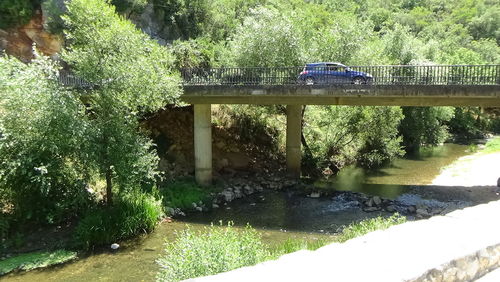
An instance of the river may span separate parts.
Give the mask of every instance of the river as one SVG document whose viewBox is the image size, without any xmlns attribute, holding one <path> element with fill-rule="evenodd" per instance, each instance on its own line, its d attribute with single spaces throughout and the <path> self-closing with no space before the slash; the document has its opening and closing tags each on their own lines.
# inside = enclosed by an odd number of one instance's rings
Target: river
<svg viewBox="0 0 500 282">
<path fill-rule="evenodd" d="M 163 223 L 151 234 L 121 243 L 120 249 L 115 252 L 106 250 L 93 253 L 67 264 L 46 269 L 36 270 L 22 274 L 12 274 L 2 278 L 7 281 L 153 281 L 158 267 L 154 261 L 163 253 L 164 242 L 174 240 L 176 231 L 182 230 L 188 225 L 195 230 L 202 230 L 211 223 L 233 221 L 236 226 L 243 226 L 249 223 L 261 233 L 264 241 L 270 245 L 279 243 L 289 238 L 301 238 L 307 240 L 329 239 L 343 226 L 362 219 L 389 213 L 383 212 L 366 213 L 359 208 L 357 203 L 348 199 L 327 197 L 315 198 L 304 197 L 290 191 L 280 192 L 267 191 L 259 194 L 235 201 L 219 209 L 204 213 L 194 213 L 187 216 L 177 218 L 171 223 Z M 422 149 L 419 153 L 396 160 L 390 165 L 375 172 L 352 167 L 344 170 L 336 177 L 325 181 L 319 181 L 315 183 L 319 190 L 328 189 L 356 191 L 393 199 L 405 193 L 416 193 L 428 184 L 439 174 L 441 169 L 466 154 L 467 146 L 450 144 L 433 148 Z"/>
</svg>

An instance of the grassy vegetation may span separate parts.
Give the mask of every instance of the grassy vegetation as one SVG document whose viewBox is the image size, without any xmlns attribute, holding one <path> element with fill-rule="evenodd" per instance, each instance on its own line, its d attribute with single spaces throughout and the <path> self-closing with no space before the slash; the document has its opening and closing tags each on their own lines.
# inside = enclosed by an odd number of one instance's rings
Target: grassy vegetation
<svg viewBox="0 0 500 282">
<path fill-rule="evenodd" d="M 28 253 L 6 259 L 0 262 L 0 276 L 10 272 L 18 270 L 30 270 L 38 268 L 45 267 L 58 264 L 63 263 L 76 258 L 76 252 L 69 251 L 65 250 L 58 250 L 50 252 L 38 252 Z"/>
<path fill-rule="evenodd" d="M 203 233 L 198 233 L 194 232 L 189 229 L 182 231 L 174 242 L 168 243 L 166 247 L 166 255 L 158 260 L 161 269 L 157 276 L 157 281 L 178 281 L 190 278 L 215 274 L 258 263 L 269 258 L 270 254 L 262 242 L 259 234 L 253 229 L 249 227 L 242 230 L 237 230 L 229 223 L 226 228 L 222 228 L 213 226 L 209 228 Z"/>
<path fill-rule="evenodd" d="M 500 137 L 497 137 L 493 139 L 488 141 L 485 146 L 484 150 L 481 151 L 484 153 L 491 153 L 500 152 Z"/>
<path fill-rule="evenodd" d="M 155 227 L 163 214 L 161 203 L 151 196 L 140 192 L 137 192 L 128 194 L 117 201 L 110 207 L 95 209 L 88 212 L 78 224 L 76 228 L 74 242 L 75 246 L 84 249 L 88 249 L 101 245 L 114 243 L 119 240 L 129 238 L 137 234 L 151 232 Z"/>
<path fill-rule="evenodd" d="M 215 187 L 209 188 L 203 188 L 197 185 L 194 179 L 190 178 L 186 178 L 171 182 L 166 185 L 159 190 L 163 198 L 163 204 L 168 207 L 173 208 L 178 208 L 184 210 L 193 208 L 192 203 L 204 202 L 208 200 L 211 192 L 215 191 Z"/>
<path fill-rule="evenodd" d="M 157 281 L 178 281 L 190 278 L 215 274 L 277 258 L 282 255 L 305 249 L 315 250 L 331 242 L 324 240 L 312 241 L 289 239 L 276 247 L 270 248 L 263 243 L 259 234 L 253 229 L 248 226 L 242 230 L 236 229 L 229 223 L 227 227 L 212 226 L 202 233 L 195 233 L 188 229 L 180 233 L 176 241 L 167 243 L 165 255 L 157 261 L 161 268 L 157 275 Z M 385 229 L 393 225 L 404 223 L 406 218 L 396 214 L 387 218 L 379 217 L 352 224 L 345 228 L 336 241 L 343 242 L 355 237 L 360 236 L 379 229 Z"/>
<path fill-rule="evenodd" d="M 340 242 L 344 242 L 353 238 L 358 237 L 377 230 L 383 230 L 388 228 L 391 226 L 400 224 L 406 222 L 406 218 L 396 213 L 388 218 L 380 217 L 364 220 L 358 223 L 354 223 L 348 226 L 344 229 L 336 241 Z"/>
</svg>

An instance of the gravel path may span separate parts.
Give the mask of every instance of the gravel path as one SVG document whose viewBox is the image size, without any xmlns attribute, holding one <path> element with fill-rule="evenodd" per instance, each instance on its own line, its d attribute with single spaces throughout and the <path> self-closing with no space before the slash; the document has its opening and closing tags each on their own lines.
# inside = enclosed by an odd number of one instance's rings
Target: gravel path
<svg viewBox="0 0 500 282">
<path fill-rule="evenodd" d="M 500 177 L 500 152 L 487 154 L 478 153 L 461 158 L 450 166 L 444 169 L 440 175 L 434 179 L 432 183 L 434 185 L 451 186 L 496 186 L 498 178 Z"/>
</svg>

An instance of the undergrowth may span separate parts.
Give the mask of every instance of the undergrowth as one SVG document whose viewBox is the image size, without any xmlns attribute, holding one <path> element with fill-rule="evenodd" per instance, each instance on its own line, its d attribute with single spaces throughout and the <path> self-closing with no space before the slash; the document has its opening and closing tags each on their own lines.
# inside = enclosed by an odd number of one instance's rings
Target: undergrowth
<svg viewBox="0 0 500 282">
<path fill-rule="evenodd" d="M 178 208 L 182 210 L 188 209 L 192 209 L 193 207 L 192 203 L 206 202 L 210 198 L 210 193 L 216 190 L 214 187 L 201 187 L 196 183 L 194 179 L 190 178 L 186 178 L 184 179 L 180 179 L 169 183 L 160 189 L 160 193 L 163 198 L 163 202 L 164 206 L 172 208 Z"/>
</svg>

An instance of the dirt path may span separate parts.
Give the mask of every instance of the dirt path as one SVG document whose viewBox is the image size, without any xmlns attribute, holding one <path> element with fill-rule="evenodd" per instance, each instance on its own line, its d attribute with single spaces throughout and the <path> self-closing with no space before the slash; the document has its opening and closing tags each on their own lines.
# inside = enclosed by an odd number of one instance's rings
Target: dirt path
<svg viewBox="0 0 500 282">
<path fill-rule="evenodd" d="M 429 198 L 444 201 L 464 201 L 474 205 L 488 202 L 496 200 L 500 200 L 500 187 L 497 187 L 497 181 L 500 176 L 500 152 L 490 153 L 489 154 L 478 152 L 478 153 L 460 158 L 452 164 L 442 170 L 441 174 L 434 179 L 431 185 L 425 186 L 425 188 L 420 187 L 419 192 Z"/>
<path fill-rule="evenodd" d="M 434 185 L 451 186 L 496 186 L 498 178 L 500 177 L 500 152 L 487 154 L 486 155 L 480 152 L 472 155 L 463 157 L 448 167 L 444 169 L 440 175 L 434 179 L 432 183 Z"/>
</svg>

